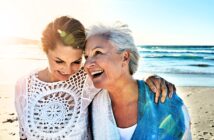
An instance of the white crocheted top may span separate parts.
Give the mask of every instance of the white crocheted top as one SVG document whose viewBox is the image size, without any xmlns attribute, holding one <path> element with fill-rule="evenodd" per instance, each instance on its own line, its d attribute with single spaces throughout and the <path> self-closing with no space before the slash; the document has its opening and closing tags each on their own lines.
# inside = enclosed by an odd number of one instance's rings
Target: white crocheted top
<svg viewBox="0 0 214 140">
<path fill-rule="evenodd" d="M 70 77 L 68 81 L 62 81 L 51 83 L 44 82 L 38 79 L 38 71 L 31 74 L 22 78 L 17 82 L 16 87 L 15 103 L 18 116 L 19 120 L 20 136 L 21 139 L 36 140 L 52 140 L 71 139 L 80 140 L 89 139 L 90 135 L 88 129 L 88 106 L 94 97 L 97 92 L 98 94 L 99 89 L 94 88 L 92 81 L 88 78 L 85 72 L 82 69 Z"/>
</svg>

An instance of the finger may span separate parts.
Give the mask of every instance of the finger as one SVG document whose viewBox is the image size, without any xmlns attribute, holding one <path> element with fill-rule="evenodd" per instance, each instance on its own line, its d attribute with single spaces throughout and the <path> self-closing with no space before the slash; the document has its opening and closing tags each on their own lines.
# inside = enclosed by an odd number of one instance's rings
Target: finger
<svg viewBox="0 0 214 140">
<path fill-rule="evenodd" d="M 173 94 L 173 84 L 169 82 L 167 82 L 166 86 L 167 84 L 169 98 L 172 98 Z"/>
<path fill-rule="evenodd" d="M 152 92 L 156 93 L 156 91 L 157 91 L 155 86 L 153 82 L 149 79 L 146 79 L 146 83 L 152 91 Z"/>
<path fill-rule="evenodd" d="M 161 97 L 161 101 L 162 103 L 166 101 L 165 100 L 167 96 L 167 87 L 165 81 L 165 80 L 162 79 L 161 82 L 162 80 L 161 85 L 161 92 L 162 90 Z"/>
<path fill-rule="evenodd" d="M 158 102 L 160 95 L 161 91 L 160 86 L 161 80 L 160 82 L 161 79 L 156 77 L 156 80 L 153 80 L 156 87 L 156 91 L 155 94 L 156 92 L 155 97 L 155 103 L 159 103 Z"/>
</svg>

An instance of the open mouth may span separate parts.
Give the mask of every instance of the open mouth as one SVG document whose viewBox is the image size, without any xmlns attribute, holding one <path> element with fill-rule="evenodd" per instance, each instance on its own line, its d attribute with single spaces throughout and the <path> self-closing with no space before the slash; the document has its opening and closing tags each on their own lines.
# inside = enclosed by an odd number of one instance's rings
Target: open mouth
<svg viewBox="0 0 214 140">
<path fill-rule="evenodd" d="M 104 71 L 102 70 L 97 71 L 91 72 L 91 74 L 92 78 L 96 78 L 102 75 Z"/>
</svg>

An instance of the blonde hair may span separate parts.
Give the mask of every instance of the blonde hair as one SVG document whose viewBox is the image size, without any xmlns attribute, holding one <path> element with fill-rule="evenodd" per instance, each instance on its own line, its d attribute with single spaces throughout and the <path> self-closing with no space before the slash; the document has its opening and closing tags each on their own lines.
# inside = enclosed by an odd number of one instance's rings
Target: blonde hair
<svg viewBox="0 0 214 140">
<path fill-rule="evenodd" d="M 85 29 L 81 22 L 76 19 L 66 16 L 62 16 L 60 17 L 55 19 L 54 21 L 49 23 L 43 32 L 41 40 L 42 46 L 44 51 L 47 53 L 50 48 L 51 50 L 55 49 L 57 43 L 61 43 L 67 46 L 71 46 L 74 48 L 85 50 L 85 42 L 86 38 Z"/>
</svg>

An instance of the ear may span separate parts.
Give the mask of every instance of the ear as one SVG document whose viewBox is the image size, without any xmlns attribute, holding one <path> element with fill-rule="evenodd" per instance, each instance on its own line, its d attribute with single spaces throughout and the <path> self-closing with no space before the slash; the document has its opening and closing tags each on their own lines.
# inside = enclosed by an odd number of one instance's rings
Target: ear
<svg viewBox="0 0 214 140">
<path fill-rule="evenodd" d="M 129 50 L 125 50 L 125 52 L 124 50 L 122 54 L 123 60 L 123 62 L 128 62 L 129 64 L 130 58 L 130 51 Z"/>
</svg>

